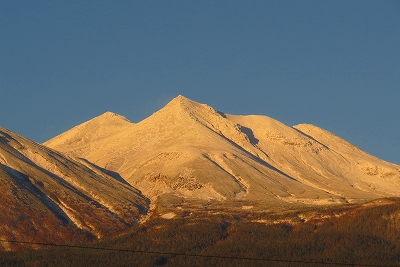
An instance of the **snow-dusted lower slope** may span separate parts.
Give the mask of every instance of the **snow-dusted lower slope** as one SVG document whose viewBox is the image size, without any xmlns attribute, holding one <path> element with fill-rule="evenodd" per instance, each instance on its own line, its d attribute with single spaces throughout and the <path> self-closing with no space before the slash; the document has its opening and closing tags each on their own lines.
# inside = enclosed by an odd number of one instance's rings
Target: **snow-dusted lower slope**
<svg viewBox="0 0 400 267">
<path fill-rule="evenodd" d="M 17 240 L 29 242 L 36 242 L 40 241 L 60 243 L 69 243 L 116 234 L 130 226 L 138 223 L 140 215 L 146 213 L 148 206 L 148 200 L 136 189 L 108 175 L 99 168 L 85 161 L 79 162 L 66 157 L 57 152 L 18 135 L 6 129 L 0 127 L 0 188 L 2 195 L 0 203 L 0 211 L 2 215 L 0 221 L 0 240 Z M 13 249 L 6 243 L 0 243 L 0 248 Z"/>
<path fill-rule="evenodd" d="M 121 128 L 108 124 L 109 118 L 107 113 L 82 125 L 93 125 L 86 128 L 79 126 L 45 143 L 45 145 L 76 157 L 82 157 L 106 169 L 117 172 L 132 185 L 140 189 L 146 196 L 155 197 L 165 193 L 169 193 L 186 198 L 251 201 L 272 205 L 284 203 L 322 204 L 356 202 L 387 196 L 400 196 L 400 167 L 375 158 L 336 136 L 315 126 L 303 125 L 291 127 L 265 116 L 236 116 L 221 113 L 206 105 L 197 103 L 179 95 L 162 109 L 137 124 L 126 124 Z M 103 137 L 101 131 L 97 134 L 99 126 L 108 128 L 108 135 Z M 70 143 L 72 137 L 81 142 Z"/>
</svg>

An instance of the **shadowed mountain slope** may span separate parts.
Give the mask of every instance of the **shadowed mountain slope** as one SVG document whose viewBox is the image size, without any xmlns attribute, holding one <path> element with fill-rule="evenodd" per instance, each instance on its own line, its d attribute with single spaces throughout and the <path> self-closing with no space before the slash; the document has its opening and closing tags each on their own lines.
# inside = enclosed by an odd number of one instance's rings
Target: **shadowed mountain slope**
<svg viewBox="0 0 400 267">
<path fill-rule="evenodd" d="M 22 240 L 26 242 L 38 242 L 73 243 L 113 235 L 138 223 L 140 215 L 146 213 L 148 206 L 148 200 L 136 189 L 115 179 L 84 161 L 81 163 L 64 156 L 60 153 L 29 140 L 10 131 L 0 127 L 0 189 L 2 193 L 0 204 L 1 221 L 0 226 L 0 239 L 11 240 Z M 0 249 L 13 250 L 17 244 L 0 243 Z"/>
<path fill-rule="evenodd" d="M 128 182 L 139 189 L 148 197 L 156 197 L 166 193 L 189 199 L 239 200 L 274 205 L 285 203 L 312 204 L 331 204 L 363 201 L 380 197 L 400 195 L 400 166 L 383 161 L 366 153 L 333 134 L 312 125 L 301 125 L 290 127 L 266 116 L 237 116 L 221 113 L 206 105 L 192 101 L 179 95 L 163 108 L 144 120 L 136 124 L 129 123 L 119 118 L 122 125 L 109 122 L 107 113 L 72 129 L 46 142 L 45 145 L 75 157 L 82 157 L 99 166 L 118 173 Z M 103 135 L 102 127 L 107 129 L 107 136 Z"/>
</svg>

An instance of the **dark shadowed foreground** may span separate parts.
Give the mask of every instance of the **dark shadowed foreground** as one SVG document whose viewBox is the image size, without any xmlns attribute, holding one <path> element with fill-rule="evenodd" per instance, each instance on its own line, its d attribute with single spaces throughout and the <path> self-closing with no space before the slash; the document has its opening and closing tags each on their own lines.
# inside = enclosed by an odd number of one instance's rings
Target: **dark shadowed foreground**
<svg viewBox="0 0 400 267">
<path fill-rule="evenodd" d="M 75 247 L 60 247 L 44 246 L 40 249 L 15 252 L 4 252 L 0 254 L 0 266 L 176 266 L 376 266 L 400 266 L 400 199 L 384 199 L 361 205 L 324 208 L 313 208 L 277 214 L 262 212 L 222 212 L 212 215 L 204 210 L 187 209 L 183 208 L 173 219 L 151 218 L 144 224 L 134 228 L 120 237 Z M 167 208 L 163 210 L 157 212 L 166 212 Z"/>
</svg>

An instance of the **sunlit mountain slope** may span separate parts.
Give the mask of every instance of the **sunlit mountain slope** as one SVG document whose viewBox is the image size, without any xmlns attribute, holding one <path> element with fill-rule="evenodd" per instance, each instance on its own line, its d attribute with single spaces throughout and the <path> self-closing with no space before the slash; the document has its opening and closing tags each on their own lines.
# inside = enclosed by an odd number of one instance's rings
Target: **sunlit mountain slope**
<svg viewBox="0 0 400 267">
<path fill-rule="evenodd" d="M 179 95 L 163 108 L 137 124 L 127 123 L 123 117 L 116 117 L 119 123 L 110 123 L 109 112 L 76 127 L 48 141 L 45 145 L 72 156 L 84 158 L 104 168 L 118 173 L 128 182 L 139 189 L 148 197 L 156 197 L 166 193 L 186 198 L 225 200 L 241 200 L 274 205 L 282 203 L 326 204 L 356 202 L 387 196 L 400 196 L 400 167 L 374 157 L 332 134 L 313 125 L 299 125 L 292 128 L 266 116 L 235 116 L 216 111 L 212 107 L 192 101 Z M 103 135 L 103 129 L 107 129 L 107 135 Z"/>
<path fill-rule="evenodd" d="M 21 240 L 25 242 L 58 242 L 68 243 L 81 241 L 113 235 L 133 225 L 137 224 L 141 214 L 147 213 L 148 205 L 148 200 L 136 189 L 108 175 L 99 168 L 85 161 L 78 162 L 64 156 L 60 153 L 29 140 L 10 131 L 0 127 L 0 189 L 2 193 L 0 204 L 0 211 L 2 215 L 0 221 L 0 240 Z M 0 242 L 0 249 L 12 249 L 18 244 Z"/>
</svg>

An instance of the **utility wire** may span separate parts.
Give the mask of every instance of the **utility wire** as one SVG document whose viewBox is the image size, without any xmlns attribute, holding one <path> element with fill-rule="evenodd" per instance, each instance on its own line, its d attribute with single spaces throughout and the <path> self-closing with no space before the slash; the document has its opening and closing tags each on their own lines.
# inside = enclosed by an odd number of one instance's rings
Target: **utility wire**
<svg viewBox="0 0 400 267">
<path fill-rule="evenodd" d="M 0 239 L 0 242 L 16 243 L 23 244 L 37 245 L 59 247 L 74 248 L 87 249 L 108 251 L 125 252 L 139 253 L 152 254 L 162 255 L 181 256 L 198 257 L 207 258 L 228 259 L 235 260 L 246 260 L 259 261 L 272 262 L 293 263 L 316 264 L 328 265 L 347 266 L 373 267 L 400 267 L 400 265 L 392 265 L 370 264 L 344 263 L 334 262 L 307 261 L 305 260 L 291 260 L 275 259 L 259 258 L 245 257 L 223 256 L 215 255 L 193 254 L 187 253 L 165 252 L 149 251 L 129 249 L 108 248 L 102 247 L 83 246 L 79 245 L 57 244 L 36 242 L 4 240 Z"/>
</svg>

